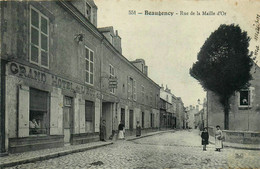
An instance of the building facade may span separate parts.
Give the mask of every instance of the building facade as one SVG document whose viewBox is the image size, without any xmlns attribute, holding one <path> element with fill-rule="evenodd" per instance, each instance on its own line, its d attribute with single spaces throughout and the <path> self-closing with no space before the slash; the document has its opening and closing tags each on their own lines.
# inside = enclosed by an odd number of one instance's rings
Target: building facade
<svg viewBox="0 0 260 169">
<path fill-rule="evenodd" d="M 176 128 L 181 129 L 185 129 L 186 127 L 186 112 L 183 101 L 182 101 L 181 97 L 177 97 L 176 102 L 176 120 L 177 118 L 176 123 Z"/>
<path fill-rule="evenodd" d="M 260 108 L 259 104 L 260 100 L 260 68 L 255 63 L 251 69 L 251 73 L 254 79 L 250 81 L 251 86 L 249 88 L 238 91 L 240 92 L 235 92 L 230 99 L 229 124 L 229 130 L 225 130 L 224 132 L 226 136 L 226 141 L 232 141 L 236 140 L 241 143 L 255 143 L 260 141 L 260 132 L 259 134 L 260 127 L 259 123 L 260 117 Z M 208 94 L 208 124 L 210 128 L 212 135 L 216 125 L 220 125 L 221 128 L 224 129 L 224 113 L 223 108 L 219 102 L 219 98 L 212 92 L 208 90 L 207 96 Z"/>
<path fill-rule="evenodd" d="M 176 128 L 176 102 L 174 102 L 174 98 L 176 98 L 171 92 L 171 91 L 166 85 L 166 89 L 165 90 L 162 84 L 160 91 L 160 128 Z"/>
<path fill-rule="evenodd" d="M 196 113 L 198 116 L 199 111 L 199 107 L 197 104 L 195 109 L 195 106 L 190 105 L 187 111 L 188 117 L 189 117 L 188 120 L 188 128 L 194 129 L 197 128 L 196 121 L 195 122 L 195 117 Z"/>
<path fill-rule="evenodd" d="M 62 146 L 66 144 L 79 144 L 99 140 L 100 120 L 106 119 L 107 137 L 112 136 L 112 131 L 117 129 L 118 121 L 124 121 L 127 130 L 133 132 L 137 121 L 141 122 L 143 128 L 159 127 L 159 93 L 160 87 L 155 83 L 142 71 L 122 55 L 121 38 L 111 29 L 97 29 L 97 7 L 92 0 L 79 0 L 77 1 L 55 1 L 35 2 L 31 1 L 21 2 L 16 1 L 1 2 L 1 123 L 1 147 L 2 152 L 17 152 Z"/>
</svg>

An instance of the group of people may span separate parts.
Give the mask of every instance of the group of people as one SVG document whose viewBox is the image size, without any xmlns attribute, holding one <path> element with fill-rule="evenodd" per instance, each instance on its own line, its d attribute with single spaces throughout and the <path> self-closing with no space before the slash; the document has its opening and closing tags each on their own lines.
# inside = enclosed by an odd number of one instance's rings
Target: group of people
<svg viewBox="0 0 260 169">
<path fill-rule="evenodd" d="M 100 140 L 102 141 L 106 141 L 106 122 L 107 121 L 103 120 L 101 125 L 100 128 Z M 121 139 L 125 139 L 125 127 L 122 121 L 121 121 L 119 125 L 118 126 L 118 139 L 123 140 Z M 136 137 L 140 137 L 141 135 L 141 127 L 139 121 L 137 121 L 136 130 Z"/>
<path fill-rule="evenodd" d="M 216 151 L 220 152 L 220 151 L 223 147 L 223 138 L 224 138 L 221 130 L 219 125 L 216 126 L 215 139 L 215 145 Z M 203 146 L 203 151 L 206 151 L 206 147 L 209 143 L 209 136 L 206 126 L 201 133 L 202 143 L 201 143 Z M 106 122 L 107 121 L 103 120 L 100 129 L 100 140 L 102 141 L 106 141 Z M 125 127 L 123 123 L 122 124 L 122 120 L 118 126 L 118 139 L 125 139 Z M 140 137 L 141 135 L 141 127 L 139 121 L 137 121 L 136 130 L 136 137 Z"/>
<path fill-rule="evenodd" d="M 223 147 L 223 139 L 224 139 L 221 129 L 220 131 L 220 126 L 218 125 L 216 126 L 215 139 L 215 146 L 216 150 L 214 150 L 220 152 L 220 151 Z M 203 149 L 203 151 L 206 151 L 206 145 L 210 144 L 209 143 L 209 135 L 207 129 L 208 128 L 204 128 L 201 134 Z"/>
</svg>

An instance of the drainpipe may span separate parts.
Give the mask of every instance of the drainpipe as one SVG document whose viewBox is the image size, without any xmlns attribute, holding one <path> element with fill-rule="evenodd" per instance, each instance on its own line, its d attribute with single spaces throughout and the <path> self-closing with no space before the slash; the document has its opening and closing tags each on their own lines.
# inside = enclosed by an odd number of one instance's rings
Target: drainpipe
<svg viewBox="0 0 260 169">
<path fill-rule="evenodd" d="M 100 45 L 101 49 L 100 60 L 100 122 L 99 126 L 101 126 L 102 120 L 102 106 L 103 108 L 102 101 L 103 97 L 102 92 L 102 66 L 103 52 L 103 45 L 104 35 L 101 40 L 101 44 Z"/>
</svg>

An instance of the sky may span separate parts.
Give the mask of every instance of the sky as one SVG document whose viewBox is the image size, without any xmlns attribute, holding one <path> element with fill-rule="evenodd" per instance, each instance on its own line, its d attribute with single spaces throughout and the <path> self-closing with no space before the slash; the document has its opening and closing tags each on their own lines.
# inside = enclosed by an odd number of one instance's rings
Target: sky
<svg viewBox="0 0 260 169">
<path fill-rule="evenodd" d="M 240 26 L 243 31 L 246 31 L 251 38 L 249 50 L 254 52 L 260 40 L 255 40 L 254 36 L 256 32 L 257 22 L 259 27 L 259 21 L 257 21 L 257 14 L 260 15 L 260 1 L 254 0 L 214 0 L 212 1 L 200 0 L 112 0 L 93 0 L 98 8 L 98 27 L 113 26 L 114 30 L 118 30 L 119 35 L 122 40 L 122 53 L 130 61 L 140 58 L 144 59 L 148 68 L 148 76 L 159 85 L 164 85 L 171 89 L 172 93 L 176 96 L 182 98 L 185 106 L 196 105 L 198 99 L 203 100 L 207 95 L 197 80 L 189 75 L 189 70 L 197 60 L 197 55 L 205 41 L 210 35 L 214 31 L 222 24 L 235 24 Z M 154 12 L 173 12 L 172 16 L 145 15 L 145 11 Z M 202 11 L 211 12 L 216 13 L 213 15 L 202 15 Z M 135 10 L 137 15 L 129 15 L 129 10 Z M 255 56 L 260 63 L 260 56 L 258 53 Z M 201 14 L 197 16 L 197 10 Z M 192 11 L 196 15 L 190 15 Z M 184 13 L 189 15 L 180 15 Z M 223 15 L 217 15 L 218 13 Z"/>
</svg>

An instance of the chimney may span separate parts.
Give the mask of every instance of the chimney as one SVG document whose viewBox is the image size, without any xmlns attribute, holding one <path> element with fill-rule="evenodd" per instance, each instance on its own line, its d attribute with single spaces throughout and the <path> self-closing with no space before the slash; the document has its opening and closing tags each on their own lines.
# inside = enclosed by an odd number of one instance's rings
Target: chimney
<svg viewBox="0 0 260 169">
<path fill-rule="evenodd" d="M 164 89 L 164 87 L 162 83 L 161 85 L 161 89 L 165 90 Z"/>
<path fill-rule="evenodd" d="M 118 30 L 116 30 L 115 33 L 116 33 L 114 39 L 114 46 L 118 51 L 118 52 L 122 54 L 121 42 L 121 38 L 118 34 Z"/>
<path fill-rule="evenodd" d="M 148 66 L 144 66 L 144 73 L 147 77 L 148 75 Z"/>
</svg>

